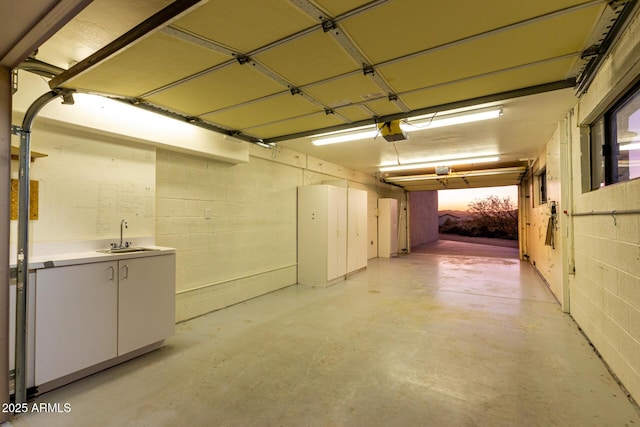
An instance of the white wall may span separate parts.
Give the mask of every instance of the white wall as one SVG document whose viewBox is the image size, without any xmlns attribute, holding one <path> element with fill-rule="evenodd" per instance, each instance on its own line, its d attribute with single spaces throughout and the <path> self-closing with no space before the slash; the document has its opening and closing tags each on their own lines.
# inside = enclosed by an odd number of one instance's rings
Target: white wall
<svg viewBox="0 0 640 427">
<path fill-rule="evenodd" d="M 605 215 L 574 217 L 575 275 L 571 283 L 571 314 L 636 400 L 640 399 L 640 215 L 621 215 L 614 217 Z M 583 194 L 576 194 L 574 212 L 580 213 L 603 211 L 640 209 L 640 179 L 610 186 Z M 579 153 L 579 145 L 574 143 L 574 149 Z"/>
<path fill-rule="evenodd" d="M 177 319 L 182 320 L 233 304 L 296 283 L 296 187 L 302 184 L 302 174 L 299 169 L 255 157 L 247 164 L 232 165 L 183 154 L 161 150 L 158 154 L 157 173 L 158 200 L 157 205 L 157 244 L 177 247 Z"/>
<path fill-rule="evenodd" d="M 369 243 L 369 258 L 377 257 L 376 204 L 383 191 L 398 195 L 395 188 L 378 184 L 374 178 L 279 147 L 275 151 L 252 146 L 250 160 L 247 164 L 232 165 L 184 154 L 159 149 L 157 159 L 157 244 L 177 247 L 177 320 L 186 320 L 296 283 L 297 219 L 297 187 L 338 180 L 348 180 L 350 186 L 368 191 Z M 205 218 L 210 210 L 211 218 Z"/>
<path fill-rule="evenodd" d="M 575 263 L 575 274 L 567 275 L 570 288 L 570 313 L 636 401 L 640 401 L 640 214 L 622 215 L 574 216 L 572 226 L 574 232 L 572 238 L 575 249 L 570 255 L 566 266 L 570 269 Z M 582 97 L 571 119 L 572 127 L 570 149 L 572 173 L 567 174 L 563 179 L 570 180 L 567 187 L 572 190 L 573 206 L 569 207 L 572 213 L 605 212 L 640 209 L 640 179 L 612 185 L 593 191 L 588 191 L 589 172 L 588 167 L 588 136 L 577 127 L 587 126 L 613 103 L 640 74 L 640 24 L 636 16 L 597 75 L 587 94 Z"/>
<path fill-rule="evenodd" d="M 39 208 L 38 219 L 30 221 L 30 238 L 34 244 L 31 254 L 36 255 L 47 253 L 44 243 L 108 239 L 115 241 L 119 239 L 119 227 L 121 219 L 127 219 L 129 226 L 125 235 L 128 240 L 155 235 L 155 148 L 79 131 L 65 128 L 44 120 L 39 120 L 34 127 L 32 134 L 32 150 L 47 154 L 31 163 L 31 179 L 39 182 Z M 12 252 L 17 243 L 17 221 L 12 221 Z M 11 176 L 17 180 L 18 160 L 11 160 Z M 11 145 L 19 146 L 19 138 L 14 136 Z"/>
<path fill-rule="evenodd" d="M 560 155 L 561 135 L 565 134 L 564 122 L 562 121 L 545 146 L 545 150 L 538 156 L 527 178 L 523 183 L 526 192 L 530 197 L 525 200 L 522 207 L 525 211 L 525 228 L 527 235 L 525 252 L 531 262 L 542 276 L 553 293 L 561 304 L 563 303 L 562 262 L 562 255 L 564 243 L 562 237 L 562 224 L 566 219 L 561 213 L 562 198 L 560 181 L 561 167 Z M 540 203 L 537 173 L 546 168 L 547 184 L 547 203 Z M 557 219 L 552 228 L 554 235 L 554 246 L 545 245 L 551 211 L 551 207 L 554 201 L 557 207 Z"/>
</svg>

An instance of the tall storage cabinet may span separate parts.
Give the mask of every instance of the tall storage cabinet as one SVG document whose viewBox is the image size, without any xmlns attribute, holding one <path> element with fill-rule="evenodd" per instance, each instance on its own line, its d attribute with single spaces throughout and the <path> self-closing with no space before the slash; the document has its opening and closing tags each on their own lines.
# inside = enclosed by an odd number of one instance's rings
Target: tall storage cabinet
<svg viewBox="0 0 640 427">
<path fill-rule="evenodd" d="M 311 185 L 298 188 L 298 283 L 317 286 L 328 286 L 343 278 L 347 272 L 347 189 L 330 185 Z"/>
<path fill-rule="evenodd" d="M 398 251 L 398 207 L 397 200 L 392 198 L 382 198 L 378 200 L 378 256 L 388 258 L 396 255 Z"/>
<path fill-rule="evenodd" d="M 348 188 L 347 227 L 347 273 L 351 273 L 363 269 L 367 267 L 368 253 L 368 237 L 367 208 L 367 191 L 352 188 Z"/>
</svg>

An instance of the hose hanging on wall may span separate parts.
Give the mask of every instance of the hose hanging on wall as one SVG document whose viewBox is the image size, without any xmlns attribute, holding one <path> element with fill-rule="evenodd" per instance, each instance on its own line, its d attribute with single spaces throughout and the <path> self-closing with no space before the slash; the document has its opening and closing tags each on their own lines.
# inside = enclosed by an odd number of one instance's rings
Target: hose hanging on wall
<svg viewBox="0 0 640 427">
<path fill-rule="evenodd" d="M 551 214 L 549 218 L 547 228 L 545 242 L 545 246 L 550 246 L 555 250 L 555 246 L 554 231 L 555 226 L 557 211 L 556 206 L 556 202 L 551 201 Z"/>
<path fill-rule="evenodd" d="M 554 248 L 554 235 L 553 231 L 554 225 L 554 221 L 553 217 L 549 217 L 546 234 L 545 245 Z"/>
</svg>

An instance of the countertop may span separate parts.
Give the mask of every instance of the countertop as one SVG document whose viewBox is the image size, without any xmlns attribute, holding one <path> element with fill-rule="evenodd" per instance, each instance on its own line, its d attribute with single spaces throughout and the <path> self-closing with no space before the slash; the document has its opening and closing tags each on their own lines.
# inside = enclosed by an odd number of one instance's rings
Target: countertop
<svg viewBox="0 0 640 427">
<path fill-rule="evenodd" d="M 144 248 L 154 249 L 138 252 L 118 253 L 114 254 L 95 251 L 91 251 L 64 253 L 38 256 L 33 256 L 29 258 L 29 270 L 34 270 L 46 268 L 74 265 L 127 259 L 140 258 L 170 254 L 175 253 L 175 248 L 149 245 Z M 10 267 L 15 269 L 16 263 L 15 259 L 11 261 Z"/>
</svg>

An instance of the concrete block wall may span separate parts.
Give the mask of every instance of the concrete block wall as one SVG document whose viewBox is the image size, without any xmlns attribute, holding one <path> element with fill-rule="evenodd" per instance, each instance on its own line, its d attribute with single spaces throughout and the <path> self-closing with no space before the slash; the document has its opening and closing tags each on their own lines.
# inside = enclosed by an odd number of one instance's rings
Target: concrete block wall
<svg viewBox="0 0 640 427">
<path fill-rule="evenodd" d="M 75 241 L 104 240 L 117 241 L 119 237 L 121 219 L 127 219 L 129 226 L 124 235 L 125 240 L 136 242 L 137 238 L 153 236 L 155 232 L 155 147 L 116 139 L 106 135 L 73 130 L 40 117 L 36 122 L 32 134 L 32 150 L 48 155 L 31 162 L 31 180 L 38 181 L 38 219 L 30 222 L 31 254 L 35 256 L 49 254 L 55 243 Z M 15 256 L 17 241 L 17 221 L 11 221 L 11 253 Z M 18 179 L 18 160 L 11 160 L 11 177 Z M 19 137 L 12 136 L 13 145 L 19 146 Z"/>
<path fill-rule="evenodd" d="M 248 299 L 296 283 L 296 187 L 302 184 L 301 169 L 254 157 L 249 163 L 234 165 L 169 151 L 159 150 L 157 158 L 157 217 L 156 240 L 158 244 L 177 248 L 177 320 L 183 320 Z"/>
<path fill-rule="evenodd" d="M 546 145 L 544 152 L 540 153 L 533 166 L 532 172 L 525 183 L 529 188 L 529 199 L 525 199 L 527 243 L 525 250 L 529 260 L 543 277 L 556 298 L 562 303 L 563 296 L 562 287 L 562 262 L 563 240 L 561 236 L 561 226 L 560 222 L 565 220 L 561 215 L 557 215 L 557 220 L 552 227 L 555 238 L 553 247 L 545 244 L 551 211 L 552 202 L 556 203 L 558 214 L 560 214 L 560 207 L 562 199 L 560 184 L 560 136 L 564 130 L 560 124 Z M 539 197 L 538 180 L 536 176 L 542 169 L 546 169 L 547 185 L 547 203 L 540 203 Z"/>
<path fill-rule="evenodd" d="M 427 243 L 438 240 L 438 191 L 423 191 L 419 192 L 409 192 L 409 206 L 410 242 L 411 248 Z"/>
<path fill-rule="evenodd" d="M 636 399 L 640 401 L 640 215 L 574 216 L 575 274 L 571 284 L 571 314 L 625 386 Z M 575 202 L 575 212 L 579 213 L 604 211 L 640 209 L 640 181 L 636 180 L 611 186 L 577 196 Z"/>
<path fill-rule="evenodd" d="M 182 321 L 253 298 L 266 293 L 297 283 L 297 187 L 338 180 L 348 180 L 348 185 L 368 191 L 369 240 L 371 244 L 369 258 L 377 257 L 376 209 L 377 197 L 386 197 L 390 193 L 397 195 L 397 189 L 379 184 L 374 178 L 285 149 L 267 150 L 252 146 L 249 163 L 234 165 L 183 153 L 158 149 L 156 159 L 156 244 L 177 248 L 177 271 L 176 320 Z"/>
<path fill-rule="evenodd" d="M 640 214 L 573 216 L 573 234 L 575 274 L 570 276 L 571 314 L 602 356 L 636 401 L 640 401 Z M 580 126 L 584 129 L 611 106 L 627 89 L 632 82 L 640 77 L 640 20 L 636 15 L 597 74 L 588 92 L 581 98 L 572 123 L 573 130 L 571 139 L 573 213 L 606 212 L 640 209 L 640 179 L 619 183 L 589 192 L 590 172 L 588 168 L 588 134 Z"/>
</svg>

